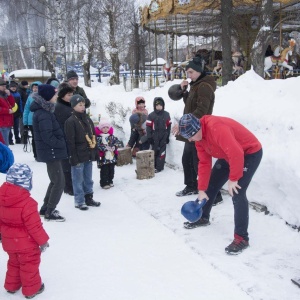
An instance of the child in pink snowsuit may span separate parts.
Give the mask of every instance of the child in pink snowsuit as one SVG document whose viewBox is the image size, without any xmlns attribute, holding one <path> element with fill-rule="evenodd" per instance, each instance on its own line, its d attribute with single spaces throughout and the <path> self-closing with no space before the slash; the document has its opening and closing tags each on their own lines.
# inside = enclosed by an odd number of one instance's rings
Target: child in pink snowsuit
<svg viewBox="0 0 300 300">
<path fill-rule="evenodd" d="M 6 276 L 4 286 L 8 293 L 16 293 L 22 286 L 22 292 L 26 299 L 30 299 L 43 292 L 44 288 L 39 272 L 39 267 L 41 259 L 41 252 L 46 250 L 49 246 L 48 241 L 49 237 L 43 228 L 40 216 L 38 212 L 38 204 L 30 195 L 30 191 L 32 187 L 32 170 L 25 164 L 16 163 L 10 167 L 7 173 L 6 180 L 0 188 L 0 231 L 2 238 L 2 247 L 8 254 L 8 259 Z"/>
</svg>

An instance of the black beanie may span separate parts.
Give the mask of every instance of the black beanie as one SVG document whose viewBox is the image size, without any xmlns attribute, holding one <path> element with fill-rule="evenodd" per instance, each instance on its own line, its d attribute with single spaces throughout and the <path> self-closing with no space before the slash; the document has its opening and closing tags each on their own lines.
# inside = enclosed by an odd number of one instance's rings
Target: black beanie
<svg viewBox="0 0 300 300">
<path fill-rule="evenodd" d="M 71 93 L 73 94 L 74 90 L 70 87 L 68 83 L 64 82 L 65 83 L 61 83 L 58 88 L 58 96 L 59 98 L 63 98 L 66 94 Z"/>
<path fill-rule="evenodd" d="M 10 89 L 12 87 L 18 87 L 18 84 L 16 82 L 12 81 L 11 81 L 9 85 Z"/>
<path fill-rule="evenodd" d="M 55 87 L 49 84 L 42 84 L 38 86 L 38 95 L 40 95 L 44 100 L 49 101 L 52 99 L 56 92 L 56 91 Z"/>
<path fill-rule="evenodd" d="M 77 94 L 75 95 L 73 95 L 70 100 L 71 107 L 74 108 L 78 103 L 83 102 L 85 103 L 85 100 L 81 95 Z"/>
<path fill-rule="evenodd" d="M 25 81 L 21 81 L 21 85 L 23 86 L 27 86 L 28 85 L 28 81 L 24 80 Z"/>
<path fill-rule="evenodd" d="M 71 71 L 68 71 L 66 75 L 68 81 L 69 80 L 72 78 L 78 78 L 78 77 L 77 73 L 73 70 L 69 70 Z"/>
<path fill-rule="evenodd" d="M 204 67 L 202 58 L 198 56 L 195 57 L 189 61 L 187 65 L 186 66 L 186 70 L 188 70 L 190 68 L 198 72 L 203 73 L 204 69 L 202 68 Z"/>
</svg>

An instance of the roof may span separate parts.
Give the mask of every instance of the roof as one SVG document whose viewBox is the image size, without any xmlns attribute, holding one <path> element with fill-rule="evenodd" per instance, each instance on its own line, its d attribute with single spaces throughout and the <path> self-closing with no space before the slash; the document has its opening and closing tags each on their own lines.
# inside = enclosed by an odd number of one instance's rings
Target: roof
<svg viewBox="0 0 300 300">
<path fill-rule="evenodd" d="M 221 34 L 221 29 L 220 22 L 216 21 L 221 12 L 220 6 L 221 0 L 152 0 L 149 6 L 145 6 L 140 9 L 141 17 L 141 23 L 144 29 L 160 34 L 173 33 L 179 36 L 182 35 L 209 36 Z M 300 29 L 300 5 L 298 0 L 273 0 L 274 15 L 280 11 L 284 14 L 284 20 L 283 25 L 291 31 Z M 249 14 L 255 15 L 257 10 L 257 0 L 233 0 L 234 9 L 236 14 L 242 15 Z"/>
</svg>

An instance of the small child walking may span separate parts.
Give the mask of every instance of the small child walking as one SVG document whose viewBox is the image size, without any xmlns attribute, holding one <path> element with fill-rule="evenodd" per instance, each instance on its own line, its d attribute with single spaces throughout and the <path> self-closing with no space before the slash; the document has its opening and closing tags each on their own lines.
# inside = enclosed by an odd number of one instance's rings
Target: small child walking
<svg viewBox="0 0 300 300">
<path fill-rule="evenodd" d="M 165 106 L 165 103 L 162 97 L 155 97 L 153 103 L 154 111 L 149 114 L 146 125 L 147 125 L 147 135 L 149 143 L 152 145 L 152 150 L 154 150 L 155 160 L 155 173 L 161 172 L 164 168 L 165 161 L 166 155 L 166 146 L 169 142 L 170 131 L 171 127 L 171 123 L 170 116 L 168 112 L 164 110 Z"/>
<path fill-rule="evenodd" d="M 6 276 L 4 286 L 8 293 L 15 294 L 22 286 L 22 292 L 26 299 L 30 299 L 43 292 L 45 288 L 40 276 L 39 269 L 41 258 L 41 252 L 45 251 L 48 246 L 49 237 L 43 228 L 40 216 L 38 212 L 38 203 L 30 196 L 30 191 L 32 187 L 32 172 L 28 165 L 19 163 L 11 165 L 7 173 L 6 180 L 0 188 L 0 231 L 2 238 L 2 247 L 8 254 L 8 259 Z"/>
<path fill-rule="evenodd" d="M 113 134 L 113 129 L 110 123 L 106 120 L 101 120 L 95 130 L 97 138 L 97 145 L 99 153 L 98 166 L 100 169 L 100 186 L 104 189 L 108 189 L 114 186 L 113 182 L 115 170 L 115 166 L 117 161 L 117 148 L 121 146 L 121 142 Z"/>
</svg>

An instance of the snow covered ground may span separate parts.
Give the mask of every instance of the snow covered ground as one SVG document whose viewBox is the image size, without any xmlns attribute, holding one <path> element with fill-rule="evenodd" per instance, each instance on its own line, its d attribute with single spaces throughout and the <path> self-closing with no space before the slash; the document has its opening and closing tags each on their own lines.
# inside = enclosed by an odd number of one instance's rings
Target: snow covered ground
<svg viewBox="0 0 300 300">
<path fill-rule="evenodd" d="M 183 229 L 182 223 L 186 220 L 180 215 L 181 204 L 196 197 L 192 196 L 177 198 L 174 193 L 183 188 L 183 173 L 181 167 L 182 144 L 172 138 L 167 150 L 167 163 L 174 168 L 167 168 L 150 180 L 136 180 L 135 164 L 116 168 L 115 187 L 107 191 L 99 187 L 99 171 L 94 163 L 94 198 L 102 203 L 101 208 L 91 208 L 86 212 L 75 210 L 72 196 L 63 195 L 58 208 L 67 219 L 65 223 L 43 223 L 50 236 L 50 248 L 42 255 L 41 273 L 46 289 L 37 299 L 54 300 L 110 299 L 132 300 L 205 299 L 211 300 L 228 299 L 266 299 L 270 300 L 299 299 L 300 289 L 291 283 L 290 278 L 300 276 L 300 243 L 298 231 L 286 225 L 286 221 L 296 226 L 300 226 L 299 175 L 299 90 L 300 78 L 264 81 L 251 71 L 237 80 L 217 90 L 214 114 L 233 117 L 254 132 L 263 144 L 264 152 L 263 160 L 254 178 L 248 193 L 249 200 L 265 204 L 272 213 L 268 216 L 250 209 L 250 247 L 238 256 L 225 255 L 224 249 L 233 239 L 233 210 L 230 196 L 224 196 L 224 203 L 213 208 L 211 226 L 190 230 Z M 133 108 L 134 98 L 140 94 L 146 98 L 148 110 L 152 111 L 152 101 L 155 96 L 162 96 L 166 102 L 166 110 L 170 112 L 174 123 L 181 115 L 183 108 L 182 101 L 175 102 L 168 99 L 167 90 L 172 83 L 167 83 L 164 88 L 159 88 L 149 91 L 136 90 L 126 93 L 122 86 L 111 87 L 93 81 L 93 88 L 85 88 L 90 99 L 96 103 L 90 110 L 96 120 L 99 114 L 106 117 L 110 116 L 105 107 L 112 101 L 126 109 Z M 32 153 L 24 153 L 21 145 L 13 145 L 12 149 L 17 162 L 27 162 L 34 172 L 32 196 L 41 204 L 48 184 L 45 164 L 35 162 Z M 123 124 L 124 132 L 118 135 L 126 142 L 129 136 L 129 111 L 124 120 L 117 114 L 111 115 L 111 120 Z M 0 249 L 0 282 L 4 282 L 7 254 Z M 0 299 L 23 299 L 22 294 L 8 295 L 2 287 L 0 291 Z M 0 184 L 6 177 L 0 174 Z"/>
</svg>

